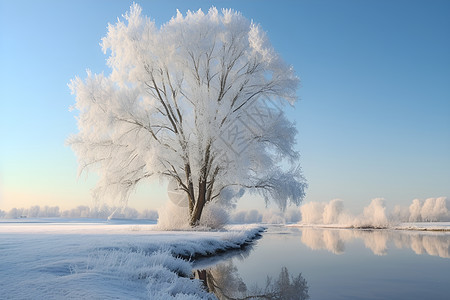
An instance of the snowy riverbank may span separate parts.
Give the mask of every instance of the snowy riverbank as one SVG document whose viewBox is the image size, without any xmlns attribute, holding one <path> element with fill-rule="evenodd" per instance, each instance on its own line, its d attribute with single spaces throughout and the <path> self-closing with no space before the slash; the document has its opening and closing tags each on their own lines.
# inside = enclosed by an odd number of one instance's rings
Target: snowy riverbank
<svg viewBox="0 0 450 300">
<path fill-rule="evenodd" d="M 102 223 L 95 221 L 88 223 L 59 222 L 55 220 L 46 223 L 15 222 L 9 223 L 0 223 L 0 288 L 3 299 L 147 299 L 206 299 L 215 297 L 203 291 L 201 282 L 195 279 L 188 279 L 192 271 L 191 261 L 194 257 L 210 255 L 232 249 L 240 248 L 260 235 L 264 228 L 256 225 L 239 225 L 229 226 L 221 231 L 158 231 L 156 225 L 147 224 Z"/>
<path fill-rule="evenodd" d="M 435 231 L 450 232 L 450 222 L 415 222 L 411 223 L 388 224 L 384 225 L 367 225 L 363 226 L 347 224 L 308 224 L 304 223 L 292 224 L 286 225 L 293 227 L 308 227 L 325 228 L 334 229 L 332 228 L 341 229 L 378 229 L 401 230 L 428 231 Z"/>
</svg>

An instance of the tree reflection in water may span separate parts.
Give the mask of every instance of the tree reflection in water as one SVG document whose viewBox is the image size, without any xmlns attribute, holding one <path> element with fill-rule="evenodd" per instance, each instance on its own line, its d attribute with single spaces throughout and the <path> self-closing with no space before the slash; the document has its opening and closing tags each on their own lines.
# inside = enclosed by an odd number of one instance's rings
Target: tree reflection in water
<svg viewBox="0 0 450 300">
<path fill-rule="evenodd" d="M 212 268 L 194 271 L 194 277 L 201 280 L 204 284 L 208 291 L 216 295 L 218 299 L 232 300 L 255 299 L 278 299 L 297 300 L 309 299 L 307 280 L 302 277 L 301 273 L 295 277 L 290 275 L 286 267 L 283 266 L 277 280 L 267 276 L 266 284 L 264 288 L 260 287 L 256 284 L 248 288 L 240 276 L 236 267 L 231 260 L 217 265 Z"/>
</svg>

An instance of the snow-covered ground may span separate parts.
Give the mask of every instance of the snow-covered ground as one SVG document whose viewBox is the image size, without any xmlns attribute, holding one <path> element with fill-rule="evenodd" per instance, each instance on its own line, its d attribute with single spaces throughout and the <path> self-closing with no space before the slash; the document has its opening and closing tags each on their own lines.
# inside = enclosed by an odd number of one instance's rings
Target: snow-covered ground
<svg viewBox="0 0 450 300">
<path fill-rule="evenodd" d="M 217 253 L 229 249 L 239 248 L 257 236 L 265 228 L 254 225 L 235 225 L 227 227 L 221 231 L 158 231 L 156 225 L 142 223 L 128 224 L 121 222 L 104 223 L 95 220 L 79 222 L 47 219 L 48 220 L 24 220 L 9 222 L 5 220 L 0 223 L 0 299 L 209 299 L 214 297 L 203 290 L 201 282 L 195 279 L 190 279 L 192 264 L 189 258 Z"/>
<path fill-rule="evenodd" d="M 312 224 L 304 223 L 290 224 L 286 226 L 299 227 L 306 227 L 329 228 L 352 229 L 379 229 L 402 230 L 406 230 L 429 231 L 450 231 L 450 222 L 414 222 L 412 223 L 384 224 L 385 225 L 368 225 L 364 226 L 348 224 Z"/>
<path fill-rule="evenodd" d="M 403 223 L 393 226 L 394 229 L 401 230 L 409 230 L 430 231 L 450 231 L 450 222 L 417 222 L 415 223 Z"/>
</svg>

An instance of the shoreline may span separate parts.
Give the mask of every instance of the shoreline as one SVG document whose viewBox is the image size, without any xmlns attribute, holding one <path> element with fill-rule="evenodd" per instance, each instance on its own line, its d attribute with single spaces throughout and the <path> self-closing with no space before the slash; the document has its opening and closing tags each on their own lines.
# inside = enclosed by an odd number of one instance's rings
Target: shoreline
<svg viewBox="0 0 450 300">
<path fill-rule="evenodd" d="M 450 232 L 450 222 L 419 222 L 417 223 L 403 223 L 381 226 L 361 225 L 363 226 L 353 225 L 327 224 L 286 224 L 287 227 L 312 228 L 331 229 L 341 229 L 364 230 L 388 230 L 411 231 L 417 231 L 440 232 Z"/>
</svg>

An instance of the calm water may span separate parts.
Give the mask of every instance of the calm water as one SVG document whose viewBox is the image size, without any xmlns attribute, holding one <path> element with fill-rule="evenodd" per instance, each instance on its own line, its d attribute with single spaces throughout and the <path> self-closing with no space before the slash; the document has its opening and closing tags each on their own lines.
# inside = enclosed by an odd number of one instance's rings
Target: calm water
<svg viewBox="0 0 450 300">
<path fill-rule="evenodd" d="M 271 226 L 265 234 L 251 247 L 245 250 L 228 254 L 220 258 L 204 259 L 195 263 L 195 277 L 204 279 L 211 291 L 215 292 L 219 299 L 242 299 L 249 296 L 266 296 L 270 298 L 288 299 L 292 295 L 296 295 L 295 299 L 334 299 L 450 299 L 450 232 L 421 232 L 378 230 L 323 229 L 311 228 L 292 228 L 281 226 Z"/>
</svg>

